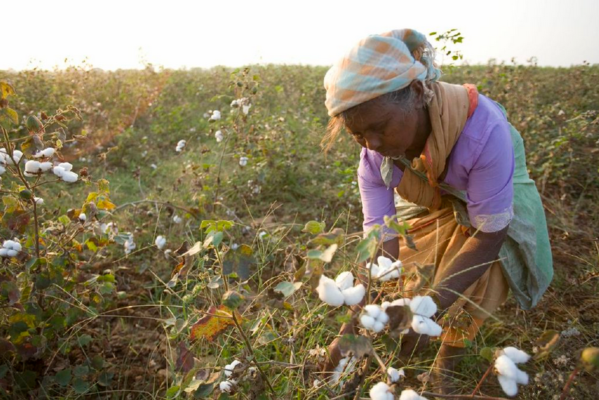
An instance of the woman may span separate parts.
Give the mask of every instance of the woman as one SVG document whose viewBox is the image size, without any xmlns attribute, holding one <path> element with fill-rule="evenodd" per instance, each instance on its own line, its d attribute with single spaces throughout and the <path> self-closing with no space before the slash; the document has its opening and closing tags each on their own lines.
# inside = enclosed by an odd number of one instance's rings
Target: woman
<svg viewBox="0 0 599 400">
<path fill-rule="evenodd" d="M 544 212 L 536 186 L 528 176 L 521 136 L 508 122 L 503 107 L 477 92 L 473 85 L 455 85 L 439 82 L 440 72 L 434 64 L 434 50 L 421 33 L 407 29 L 370 36 L 362 40 L 329 70 L 325 78 L 326 104 L 330 118 L 328 136 L 323 140 L 329 147 L 343 127 L 362 147 L 358 178 L 363 207 L 365 234 L 376 225 L 384 225 L 384 218 L 401 215 L 408 220 L 417 250 L 409 249 L 390 229 L 383 227 L 384 237 L 383 252 L 394 259 L 400 256 L 406 269 L 417 265 L 435 265 L 427 293 L 432 294 L 439 307 L 438 321 L 443 324 L 442 345 L 433 371 L 452 370 L 466 343 L 474 339 L 483 321 L 506 300 L 510 288 L 523 309 L 534 307 L 553 277 L 552 260 Z M 402 352 L 409 354 L 419 336 L 412 332 L 404 337 Z M 356 327 L 351 324 L 342 327 L 342 333 L 352 332 Z M 396 209 L 394 189 L 402 200 Z M 333 365 L 337 349 L 333 344 L 331 358 Z M 407 281 L 405 288 L 409 292 L 413 285 Z"/>
</svg>

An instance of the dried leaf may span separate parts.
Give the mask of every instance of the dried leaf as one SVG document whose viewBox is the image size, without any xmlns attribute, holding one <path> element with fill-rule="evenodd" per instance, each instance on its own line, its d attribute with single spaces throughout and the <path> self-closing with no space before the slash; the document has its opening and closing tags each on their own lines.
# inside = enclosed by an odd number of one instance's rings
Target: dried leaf
<svg viewBox="0 0 599 400">
<path fill-rule="evenodd" d="M 209 309 L 208 314 L 202 318 L 191 327 L 191 339 L 196 340 L 202 338 L 212 341 L 220 334 L 230 327 L 234 325 L 231 311 L 226 306 L 222 305 L 217 308 L 213 306 Z M 238 315 L 237 318 L 241 318 Z"/>
<path fill-rule="evenodd" d="M 178 352 L 178 356 L 176 362 L 176 369 L 180 372 L 187 373 L 193 368 L 194 364 L 194 360 L 193 355 L 189 350 L 183 341 L 177 345 Z"/>
<path fill-rule="evenodd" d="M 352 334 L 346 334 L 341 337 L 339 341 L 339 348 L 343 356 L 347 356 L 351 352 L 354 357 L 360 358 L 364 356 L 372 353 L 372 345 L 370 339 L 364 336 Z"/>
<path fill-rule="evenodd" d="M 398 336 L 403 330 L 407 329 L 411 326 L 412 314 L 409 306 L 388 306 L 385 312 L 389 317 L 389 324 L 390 330 L 394 335 L 392 336 Z"/>
</svg>

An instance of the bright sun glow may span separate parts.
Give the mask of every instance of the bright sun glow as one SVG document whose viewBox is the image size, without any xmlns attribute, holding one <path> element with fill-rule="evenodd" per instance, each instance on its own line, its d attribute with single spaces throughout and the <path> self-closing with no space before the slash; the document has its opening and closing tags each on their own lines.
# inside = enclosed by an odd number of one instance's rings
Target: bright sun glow
<svg viewBox="0 0 599 400">
<path fill-rule="evenodd" d="M 89 64 L 104 69 L 139 68 L 146 62 L 170 68 L 210 67 L 216 65 L 237 66 L 252 63 L 273 63 L 329 65 L 358 40 L 369 34 L 408 27 L 427 33 L 457 28 L 465 38 L 460 48 L 467 63 L 485 63 L 492 59 L 509 62 L 514 57 L 519 64 L 535 56 L 539 65 L 568 66 L 584 62 L 599 63 L 599 46 L 588 46 L 589 38 L 599 37 L 599 25 L 595 21 L 599 13 L 599 2 L 595 0 L 507 0 L 500 3 L 484 1 L 444 1 L 410 2 L 404 0 L 382 1 L 236 1 L 115 1 L 75 1 L 71 0 L 39 1 L 6 1 L 2 6 L 3 46 L 0 69 L 48 68 L 80 64 L 86 57 Z"/>
</svg>

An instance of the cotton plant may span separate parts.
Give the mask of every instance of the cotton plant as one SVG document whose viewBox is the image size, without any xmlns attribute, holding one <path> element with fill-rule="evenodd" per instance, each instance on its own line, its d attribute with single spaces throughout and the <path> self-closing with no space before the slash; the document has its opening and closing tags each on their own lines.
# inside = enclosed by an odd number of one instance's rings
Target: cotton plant
<svg viewBox="0 0 599 400">
<path fill-rule="evenodd" d="M 186 145 L 186 140 L 179 140 L 177 144 L 176 149 L 177 152 L 181 152 L 185 147 Z"/>
<path fill-rule="evenodd" d="M 211 115 L 209 119 L 209 122 L 217 121 L 221 119 L 221 114 L 219 110 L 214 110 Z"/>
<path fill-rule="evenodd" d="M 344 373 L 346 376 L 350 374 L 354 371 L 357 364 L 359 360 L 353 356 L 351 357 L 345 357 L 340 360 L 338 364 L 334 370 L 331 378 L 331 382 L 335 384 L 339 383 Z"/>
<path fill-rule="evenodd" d="M 164 236 L 159 235 L 155 240 L 155 244 L 157 247 L 157 248 L 161 250 L 165 245 L 166 243 L 166 238 L 162 237 Z"/>
<path fill-rule="evenodd" d="M 428 400 L 428 399 L 422 396 L 418 395 L 419 394 L 415 391 L 411 389 L 406 389 L 408 390 L 403 390 L 400 396 L 399 400 Z"/>
<path fill-rule="evenodd" d="M 6 258 L 16 257 L 21 250 L 22 250 L 22 246 L 21 245 L 17 240 L 5 240 L 2 245 L 2 248 L 0 248 L 0 257 L 8 257 Z"/>
<path fill-rule="evenodd" d="M 70 183 L 75 183 L 78 179 L 78 174 L 71 171 L 73 167 L 72 164 L 68 163 L 61 163 L 58 165 L 53 167 L 53 173 L 59 177 L 64 181 Z"/>
<path fill-rule="evenodd" d="M 363 313 L 360 317 L 360 323 L 365 329 L 370 330 L 376 333 L 381 332 L 389 321 L 389 317 L 386 313 L 381 306 L 373 304 L 364 306 Z"/>
<path fill-rule="evenodd" d="M 321 300 L 329 305 L 337 307 L 345 304 L 349 306 L 355 305 L 361 302 L 364 297 L 366 289 L 363 284 L 361 284 L 354 286 L 354 277 L 352 273 L 348 271 L 340 273 L 335 280 L 328 278 L 323 274 L 320 278 L 318 287 L 316 289 Z"/>
<path fill-rule="evenodd" d="M 389 385 L 383 382 L 379 382 L 372 387 L 369 392 L 370 399 L 375 400 L 394 400 L 394 394 Z"/>
<path fill-rule="evenodd" d="M 384 256 L 379 256 L 377 259 L 377 264 L 372 263 L 368 263 L 367 267 L 371 272 L 371 278 L 384 282 L 393 279 L 397 279 L 400 277 L 402 269 L 402 262 L 399 260 L 394 261 Z"/>
<path fill-rule="evenodd" d="M 124 244 L 125 252 L 125 254 L 129 254 L 136 248 L 136 244 L 134 241 L 133 234 L 129 233 L 129 235 L 127 239 Z"/>
<path fill-rule="evenodd" d="M 504 392 L 510 397 L 518 394 L 518 384 L 523 385 L 527 385 L 529 382 L 529 378 L 527 373 L 519 369 L 516 364 L 526 363 L 530 359 L 530 355 L 525 352 L 514 347 L 507 347 L 497 352 L 498 356 L 495 361 L 494 368 L 499 382 Z"/>
</svg>

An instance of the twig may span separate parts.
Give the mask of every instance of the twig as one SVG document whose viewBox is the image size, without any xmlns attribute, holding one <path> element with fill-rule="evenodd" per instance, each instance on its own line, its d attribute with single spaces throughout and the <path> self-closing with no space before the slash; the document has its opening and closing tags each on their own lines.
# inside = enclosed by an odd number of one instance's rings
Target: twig
<svg viewBox="0 0 599 400">
<path fill-rule="evenodd" d="M 486 371 L 478 383 L 471 395 L 472 398 L 475 398 L 474 397 L 482 385 L 482 384 L 487 377 L 493 369 L 494 365 L 495 364 L 491 363 Z"/>
<path fill-rule="evenodd" d="M 574 369 L 570 375 L 570 376 L 563 389 L 562 393 L 560 397 L 560 400 L 565 400 L 567 397 L 568 390 L 571 384 L 576 376 L 580 370 L 578 367 Z"/>
<path fill-rule="evenodd" d="M 232 315 L 232 319 L 238 331 L 241 335 L 249 351 L 252 356 L 252 361 L 259 371 L 266 382 L 273 395 L 277 395 L 269 380 L 268 377 L 262 369 L 260 365 L 257 361 L 251 344 L 249 340 L 245 334 L 237 319 L 235 315 L 234 309 L 231 314 Z"/>
<path fill-rule="evenodd" d="M 504 398 L 484 396 L 462 395 L 451 395 L 428 392 L 425 391 L 419 394 L 422 396 L 430 396 L 431 398 L 436 397 L 440 398 L 457 399 L 467 399 L 488 400 L 508 400 Z"/>
</svg>

